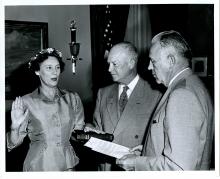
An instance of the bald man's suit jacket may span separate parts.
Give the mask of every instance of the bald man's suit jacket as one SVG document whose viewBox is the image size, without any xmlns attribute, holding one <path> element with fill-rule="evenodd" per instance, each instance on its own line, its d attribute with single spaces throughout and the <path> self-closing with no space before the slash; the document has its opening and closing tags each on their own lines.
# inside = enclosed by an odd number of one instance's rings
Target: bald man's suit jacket
<svg viewBox="0 0 220 179">
<path fill-rule="evenodd" d="M 142 156 L 138 157 L 136 160 L 135 170 L 205 170 L 209 169 L 210 165 L 212 146 L 214 131 L 213 106 L 209 95 L 201 81 L 197 76 L 193 75 L 191 70 L 187 69 L 178 76 L 168 88 L 161 100 L 152 118 L 152 120 L 143 150 Z"/>
<path fill-rule="evenodd" d="M 159 101 L 161 97 L 161 93 L 157 90 L 153 90 L 149 84 L 141 78 L 140 78 L 131 94 L 123 112 L 121 116 L 119 115 L 118 98 L 118 84 L 114 84 L 106 87 L 99 90 L 97 98 L 95 111 L 94 116 L 94 123 L 97 129 L 102 130 L 106 132 L 114 135 L 114 139 L 113 142 L 127 147 L 133 147 L 142 143 L 143 138 L 145 131 L 149 124 L 150 118 Z"/>
</svg>

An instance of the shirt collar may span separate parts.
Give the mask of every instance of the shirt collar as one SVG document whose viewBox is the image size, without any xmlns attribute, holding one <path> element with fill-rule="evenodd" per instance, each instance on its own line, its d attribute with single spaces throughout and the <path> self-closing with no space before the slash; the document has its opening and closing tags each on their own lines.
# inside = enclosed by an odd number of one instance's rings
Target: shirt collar
<svg viewBox="0 0 220 179">
<path fill-rule="evenodd" d="M 128 97 L 129 97 L 136 85 L 139 79 L 140 78 L 138 74 L 137 74 L 135 78 L 127 85 L 129 89 L 128 88 L 127 93 Z M 123 91 L 123 87 L 126 85 L 123 84 L 119 84 L 119 97 L 122 91 Z"/>
<path fill-rule="evenodd" d="M 189 69 L 189 67 L 186 68 L 177 73 L 170 81 L 168 86 L 170 86 L 173 82 L 180 74 Z"/>
<path fill-rule="evenodd" d="M 137 74 L 135 78 L 127 85 L 132 92 L 135 87 L 139 79 L 139 75 Z"/>
</svg>

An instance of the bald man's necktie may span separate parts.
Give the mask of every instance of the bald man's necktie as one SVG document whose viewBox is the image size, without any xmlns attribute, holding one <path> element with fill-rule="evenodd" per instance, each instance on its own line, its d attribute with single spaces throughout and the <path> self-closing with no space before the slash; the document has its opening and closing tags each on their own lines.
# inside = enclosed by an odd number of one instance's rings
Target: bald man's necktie
<svg viewBox="0 0 220 179">
<path fill-rule="evenodd" d="M 128 100 L 127 91 L 129 89 L 128 86 L 124 86 L 123 89 L 123 90 L 120 96 L 119 101 L 120 115 L 121 115 L 126 105 Z"/>
</svg>

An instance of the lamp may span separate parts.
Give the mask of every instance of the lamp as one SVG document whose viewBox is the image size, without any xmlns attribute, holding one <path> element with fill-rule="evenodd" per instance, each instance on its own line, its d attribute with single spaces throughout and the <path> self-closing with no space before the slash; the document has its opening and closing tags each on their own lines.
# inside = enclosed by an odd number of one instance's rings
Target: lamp
<svg viewBox="0 0 220 179">
<path fill-rule="evenodd" d="M 80 48 L 80 43 L 77 43 L 76 40 L 76 22 L 77 21 L 73 20 L 72 19 L 70 27 L 71 35 L 71 42 L 69 44 L 71 56 L 72 57 L 67 59 L 67 60 L 71 60 L 72 62 L 72 73 L 75 74 L 76 72 L 76 62 L 77 60 L 81 60 L 82 59 L 78 57 L 79 52 Z"/>
</svg>

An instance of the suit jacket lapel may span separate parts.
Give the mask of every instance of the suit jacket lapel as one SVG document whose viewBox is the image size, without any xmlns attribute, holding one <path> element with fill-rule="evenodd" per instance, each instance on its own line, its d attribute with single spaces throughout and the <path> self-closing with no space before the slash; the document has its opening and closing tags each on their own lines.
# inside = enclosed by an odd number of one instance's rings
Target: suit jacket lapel
<svg viewBox="0 0 220 179">
<path fill-rule="evenodd" d="M 115 129 L 116 124 L 117 126 L 118 120 L 118 86 L 117 84 L 115 85 L 114 86 L 107 100 L 107 109 L 109 113 L 110 119 Z"/>
<path fill-rule="evenodd" d="M 159 118 L 155 118 L 155 117 L 160 111 L 162 107 L 164 108 L 163 104 L 168 101 L 167 100 L 167 99 L 169 95 L 174 89 L 179 82 L 184 79 L 189 75 L 193 73 L 192 72 L 189 68 L 189 70 L 187 70 L 182 73 L 178 76 L 177 77 L 168 88 L 160 101 L 155 111 L 153 116 L 152 117 L 151 123 L 150 125 L 151 127 L 152 123 L 156 122 L 157 123 L 159 122 Z M 142 153 L 143 156 L 146 155 L 146 151 L 148 150 L 147 145 L 149 137 L 151 131 L 150 128 L 147 134 L 145 142 Z M 160 117 L 161 119 L 161 116 Z"/>
<path fill-rule="evenodd" d="M 167 98 L 169 95 L 171 91 L 171 88 L 168 88 L 162 97 L 157 107 L 156 108 L 156 109 L 152 118 L 153 120 L 155 116 L 158 112 L 159 112 L 164 103 L 165 101 L 166 103 Z"/>
<path fill-rule="evenodd" d="M 128 126 L 126 125 L 131 123 L 128 121 L 135 120 L 131 117 L 130 116 L 135 113 L 136 115 L 136 109 L 137 111 L 138 107 L 132 107 L 134 106 L 141 105 L 142 101 L 143 91 L 143 85 L 144 85 L 141 79 L 139 79 L 139 80 L 133 91 L 130 96 L 127 104 L 126 105 L 124 110 L 121 116 L 115 129 L 114 134 L 116 136 L 125 128 Z"/>
</svg>

